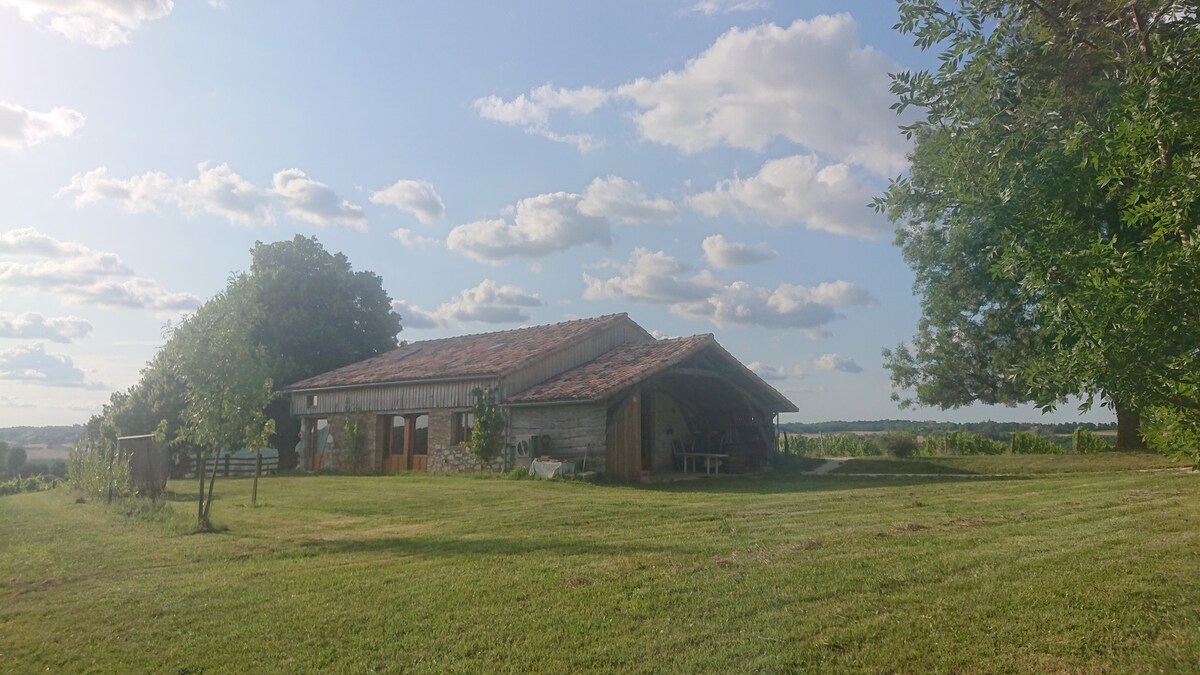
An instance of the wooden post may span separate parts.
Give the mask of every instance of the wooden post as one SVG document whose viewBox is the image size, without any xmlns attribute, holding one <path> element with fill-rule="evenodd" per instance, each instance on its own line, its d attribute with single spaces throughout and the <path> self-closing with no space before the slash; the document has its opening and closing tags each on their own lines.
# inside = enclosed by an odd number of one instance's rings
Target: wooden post
<svg viewBox="0 0 1200 675">
<path fill-rule="evenodd" d="M 255 473 L 252 488 L 252 504 L 256 506 L 257 504 L 257 493 L 259 477 L 261 474 L 262 459 L 261 461 L 261 448 L 255 446 L 255 457 L 256 461 L 255 466 Z"/>
</svg>

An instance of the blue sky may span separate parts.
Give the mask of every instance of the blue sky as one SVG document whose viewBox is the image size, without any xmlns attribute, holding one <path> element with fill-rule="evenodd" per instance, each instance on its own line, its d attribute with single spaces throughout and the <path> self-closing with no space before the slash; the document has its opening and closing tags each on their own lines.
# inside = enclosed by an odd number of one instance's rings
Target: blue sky
<svg viewBox="0 0 1200 675">
<path fill-rule="evenodd" d="M 803 420 L 899 418 L 1046 420 L 1032 408 L 897 411 L 879 352 L 913 334 L 920 308 L 888 223 L 865 207 L 906 165 L 887 86 L 889 71 L 928 66 L 932 59 L 893 31 L 894 4 L 767 1 L 318 3 L 179 0 L 0 0 L 0 367 L 0 426 L 84 422 L 115 389 L 129 387 L 162 341 L 163 325 L 223 288 L 229 274 L 247 268 L 252 244 L 306 234 L 382 276 L 411 340 L 503 329 L 622 311 L 661 337 L 711 332 L 796 403 Z M 1074 418 L 1070 407 L 1051 419 Z"/>
</svg>

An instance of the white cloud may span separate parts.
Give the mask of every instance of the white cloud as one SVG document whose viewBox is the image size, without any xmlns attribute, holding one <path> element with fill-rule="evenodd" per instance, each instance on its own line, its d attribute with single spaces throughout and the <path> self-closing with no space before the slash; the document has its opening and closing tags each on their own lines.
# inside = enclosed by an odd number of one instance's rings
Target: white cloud
<svg viewBox="0 0 1200 675">
<path fill-rule="evenodd" d="M 123 179 L 111 176 L 106 166 L 75 174 L 67 185 L 58 190 L 56 197 L 71 197 L 75 206 L 81 207 L 103 201 L 115 201 L 130 213 L 155 211 L 172 204 L 188 215 L 211 214 L 238 225 L 262 225 L 274 222 L 276 205 L 290 217 L 319 225 L 340 223 L 365 232 L 367 219 L 361 207 L 345 201 L 326 185 L 314 180 L 298 168 L 275 172 L 272 190 L 263 190 L 235 172 L 225 163 L 212 166 L 205 162 L 197 165 L 197 177 L 189 180 L 174 178 L 160 171 L 153 171 Z"/>
<path fill-rule="evenodd" d="M 765 0 L 700 0 L 690 7 L 691 12 L 708 16 L 737 12 L 758 10 L 767 8 L 770 4 Z"/>
<path fill-rule="evenodd" d="M 400 315 L 402 328 L 425 329 L 435 328 L 443 324 L 437 316 L 414 305 L 409 305 L 405 300 L 392 300 L 391 309 Z"/>
<path fill-rule="evenodd" d="M 604 178 L 595 178 L 588 187 L 578 206 L 580 212 L 586 215 L 609 218 L 621 223 L 655 222 L 674 222 L 679 216 L 676 205 L 666 198 L 648 199 L 638 182 L 611 175 Z"/>
<path fill-rule="evenodd" d="M 106 389 L 106 385 L 89 380 L 85 372 L 76 366 L 71 358 L 65 355 L 47 353 L 41 343 L 30 345 L 22 345 L 0 353 L 0 380 L 18 381 L 47 386 L 92 389 Z"/>
<path fill-rule="evenodd" d="M 773 138 L 782 137 L 811 150 L 865 167 L 883 176 L 904 169 L 907 143 L 897 131 L 897 118 L 891 109 L 890 74 L 901 68 L 883 53 L 860 44 L 857 23 L 848 13 L 797 20 L 786 29 L 770 23 L 746 29 L 732 28 L 683 68 L 652 79 L 642 78 L 618 88 L 617 95 L 633 100 L 638 110 L 633 117 L 643 138 L 690 153 L 722 145 L 760 150 Z"/>
<path fill-rule="evenodd" d="M 773 381 L 779 381 L 787 379 L 789 374 L 785 369 L 768 365 L 761 362 L 756 361 L 746 364 L 747 368 L 764 380 Z"/>
<path fill-rule="evenodd" d="M 514 285 L 500 285 L 490 279 L 486 279 L 476 286 L 465 289 L 449 301 L 441 304 L 432 313 L 402 300 L 394 300 L 391 308 L 402 316 L 402 326 L 415 329 L 426 329 L 445 326 L 449 321 L 492 323 L 518 323 L 531 319 L 525 308 L 543 306 L 543 301 L 535 294 L 531 294 Z"/>
<path fill-rule="evenodd" d="M 288 216 L 317 225 L 343 224 L 365 233 L 367 219 L 360 206 L 354 205 L 343 199 L 326 185 L 311 178 L 302 170 L 294 168 L 280 171 L 274 174 L 272 193 L 280 199 Z"/>
<path fill-rule="evenodd" d="M 718 288 L 719 283 L 706 273 L 688 274 L 688 269 L 673 257 L 661 251 L 652 251 L 639 247 L 632 252 L 629 264 L 619 266 L 617 276 L 601 279 L 584 272 L 583 277 L 585 284 L 584 298 L 592 300 L 607 299 L 622 299 L 638 302 L 658 304 L 670 304 L 701 299 L 707 297 Z"/>
<path fill-rule="evenodd" d="M 707 321 L 718 326 L 755 326 L 800 329 L 812 336 L 825 334 L 824 325 L 843 317 L 837 310 L 844 307 L 870 307 L 875 302 L 866 291 L 844 281 L 818 284 L 815 288 L 783 283 L 773 289 L 755 287 L 741 281 L 725 284 L 706 271 L 693 275 L 673 257 L 661 251 L 655 252 L 640 248 L 633 252 L 630 263 L 620 268 L 617 276 L 601 279 L 584 273 L 585 290 L 584 297 L 588 299 L 617 299 L 666 305 L 672 313 L 687 318 Z"/>
<path fill-rule="evenodd" d="M 0 338 L 42 339 L 63 343 L 69 343 L 79 339 L 87 338 L 93 330 L 92 324 L 85 319 L 73 316 L 48 318 L 36 312 L 27 312 L 20 315 L 0 313 Z"/>
<path fill-rule="evenodd" d="M 704 259 L 712 266 L 718 268 L 727 268 L 761 262 L 777 257 L 778 253 L 764 243 L 753 245 L 728 241 L 722 234 L 716 234 L 705 238 L 702 243 Z"/>
<path fill-rule="evenodd" d="M 11 103 L 0 102 L 0 147 L 20 148 L 31 147 L 56 136 L 69 137 L 85 124 L 86 119 L 80 112 L 64 107 L 56 107 L 47 112 L 36 112 Z"/>
<path fill-rule="evenodd" d="M 162 172 L 155 171 L 124 179 L 115 178 L 109 175 L 107 167 L 101 166 L 92 170 L 75 174 L 68 185 L 62 187 L 56 194 L 57 198 L 74 195 L 73 203 L 79 207 L 106 200 L 119 202 L 130 214 L 156 210 L 165 204 L 177 201 L 177 182 Z"/>
<path fill-rule="evenodd" d="M 475 100 L 473 106 L 480 117 L 505 124 L 524 127 L 527 133 L 539 135 L 556 142 L 573 145 L 581 152 L 588 152 L 603 144 L 588 134 L 560 134 L 549 129 L 549 118 L 552 111 L 563 110 L 576 114 L 588 114 L 606 102 L 611 94 L 607 90 L 589 86 L 571 90 L 555 88 L 547 84 L 531 90 L 528 95 L 522 94 L 508 102 L 494 95 Z"/>
<path fill-rule="evenodd" d="M 369 199 L 372 203 L 390 205 L 413 214 L 422 224 L 429 224 L 444 216 L 445 205 L 431 183 L 421 180 L 398 180 L 389 187 L 371 193 Z"/>
<path fill-rule="evenodd" d="M 861 373 L 863 369 L 854 359 L 833 353 L 827 353 L 813 360 L 813 366 L 820 370 L 835 370 L 848 373 Z"/>
<path fill-rule="evenodd" d="M 410 248 L 414 248 L 432 246 L 439 244 L 438 240 L 418 234 L 407 228 L 398 228 L 392 232 L 390 236 L 400 241 L 403 246 Z"/>
<path fill-rule="evenodd" d="M 578 209 L 582 196 L 558 191 L 524 199 L 517 204 L 515 217 L 511 223 L 500 219 L 481 220 L 457 226 L 448 234 L 447 247 L 479 261 L 494 263 L 512 257 L 539 257 L 575 246 L 596 242 L 607 245 L 611 239 L 611 225 L 607 219 L 585 215 Z"/>
<path fill-rule="evenodd" d="M 267 193 L 233 171 L 224 163 L 211 168 L 205 162 L 196 166 L 200 176 L 177 186 L 176 197 L 178 204 L 185 212 L 192 213 L 203 212 L 222 217 L 236 224 L 249 225 L 273 222 L 274 218 Z"/>
<path fill-rule="evenodd" d="M 173 8 L 173 0 L 0 0 L 0 5 L 15 8 L 23 19 L 48 28 L 65 36 L 70 40 L 102 48 L 106 48 L 129 43 L 131 34 L 145 22 L 162 18 L 170 14 Z"/>
<path fill-rule="evenodd" d="M 0 255 L 21 260 L 0 260 L 0 289 L 50 293 L 59 296 L 64 303 L 72 305 L 97 305 L 107 307 L 169 311 L 194 309 L 201 303 L 191 294 L 169 292 L 155 281 L 137 276 L 116 254 L 93 250 L 77 243 L 59 241 L 32 228 L 24 228 L 0 234 Z"/>
<path fill-rule="evenodd" d="M 678 70 L 651 77 L 643 77 L 610 90 L 587 87 L 565 91 L 544 85 L 508 101 L 492 95 L 474 102 L 480 116 L 507 124 L 525 126 L 530 132 L 548 136 L 553 111 L 590 112 L 606 102 L 617 100 L 633 103 L 632 118 L 642 138 L 689 153 L 724 146 L 762 150 L 772 139 L 781 138 L 835 161 L 859 166 L 882 177 L 904 170 L 909 144 L 896 129 L 901 121 L 891 109 L 890 75 L 902 68 L 882 52 L 860 43 L 857 22 L 847 13 L 796 21 L 786 28 L 770 23 L 745 29 L 734 28 L 721 35 L 709 47 Z M 750 9 L 756 2 L 703 1 L 694 6 L 697 10 Z"/>
<path fill-rule="evenodd" d="M 490 279 L 486 279 L 476 286 L 462 291 L 457 297 L 439 306 L 435 314 L 442 320 L 471 321 L 487 323 L 511 323 L 527 321 L 530 317 L 524 308 L 541 306 L 543 303 L 536 294 L 529 294 L 514 285 L 498 285 Z"/>
<path fill-rule="evenodd" d="M 856 176 L 847 164 L 822 165 L 816 155 L 798 155 L 765 162 L 756 176 L 744 179 L 737 177 L 719 182 L 713 190 L 692 195 L 687 198 L 688 204 L 702 214 L 712 217 L 729 213 L 741 220 L 760 219 L 773 224 L 799 223 L 810 229 L 874 239 L 891 231 L 887 219 L 869 207 L 870 200 L 880 191 Z"/>
</svg>

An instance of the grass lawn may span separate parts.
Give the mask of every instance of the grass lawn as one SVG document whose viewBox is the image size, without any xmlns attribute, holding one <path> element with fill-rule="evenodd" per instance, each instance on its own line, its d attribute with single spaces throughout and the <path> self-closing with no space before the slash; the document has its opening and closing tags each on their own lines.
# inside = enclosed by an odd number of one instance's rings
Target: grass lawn
<svg viewBox="0 0 1200 675">
<path fill-rule="evenodd" d="M 1088 455 L 1012 455 L 908 458 L 874 457 L 854 458 L 844 461 L 831 473 L 930 474 L 1016 474 L 1021 475 L 1174 469 L 1187 468 L 1159 454 L 1141 453 L 1108 452 Z"/>
<path fill-rule="evenodd" d="M 754 672 L 845 670 L 932 672 L 1200 671 L 1200 475 L 1104 471 L 998 479 L 804 477 L 790 472 L 642 487 L 418 475 L 374 477 L 280 477 L 263 480 L 260 508 L 249 507 L 249 480 L 218 481 L 214 517 L 223 533 L 186 534 L 194 503 L 172 502 L 173 514 L 145 517 L 74 500 L 64 491 L 0 497 L 0 671 L 159 672 L 576 671 L 580 670 Z M 172 484 L 185 497 L 192 484 Z"/>
</svg>

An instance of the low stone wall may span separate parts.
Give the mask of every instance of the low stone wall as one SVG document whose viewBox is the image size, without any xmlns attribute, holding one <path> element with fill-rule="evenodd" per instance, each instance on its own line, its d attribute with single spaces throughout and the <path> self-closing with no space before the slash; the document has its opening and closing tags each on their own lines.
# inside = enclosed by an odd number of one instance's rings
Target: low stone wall
<svg viewBox="0 0 1200 675">
<path fill-rule="evenodd" d="M 430 473 L 451 473 L 478 472 L 480 468 L 478 460 L 462 447 L 457 445 L 430 448 L 427 468 Z M 497 458 L 484 465 L 484 471 L 500 472 L 505 468 L 502 458 Z"/>
</svg>

